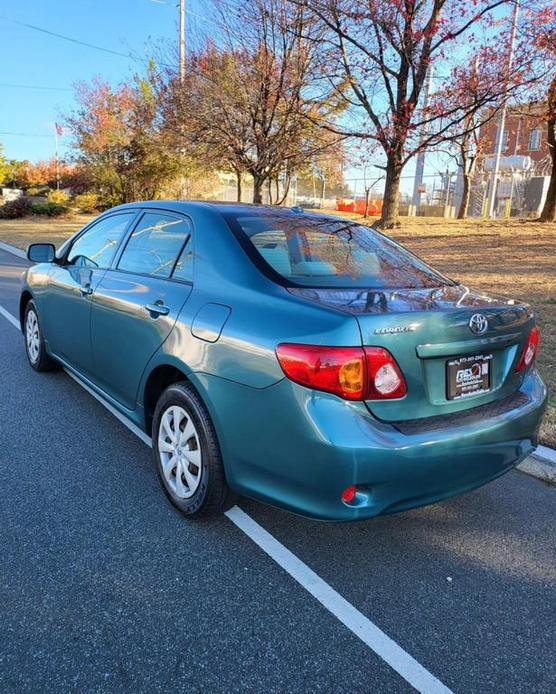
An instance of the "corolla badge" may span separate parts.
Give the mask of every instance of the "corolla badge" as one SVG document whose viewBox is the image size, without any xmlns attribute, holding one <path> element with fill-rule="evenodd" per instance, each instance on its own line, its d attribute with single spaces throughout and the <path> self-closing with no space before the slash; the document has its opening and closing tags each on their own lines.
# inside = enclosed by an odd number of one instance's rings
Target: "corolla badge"
<svg viewBox="0 0 556 694">
<path fill-rule="evenodd" d="M 482 334 L 486 332 L 488 328 L 488 323 L 487 318 L 483 315 L 478 313 L 471 316 L 468 324 L 471 331 L 476 334 Z"/>
<path fill-rule="evenodd" d="M 411 332 L 415 331 L 419 324 L 408 324 L 406 325 L 398 325 L 385 327 L 381 327 L 374 330 L 374 334 L 382 335 L 389 334 L 395 334 L 402 333 Z"/>
</svg>

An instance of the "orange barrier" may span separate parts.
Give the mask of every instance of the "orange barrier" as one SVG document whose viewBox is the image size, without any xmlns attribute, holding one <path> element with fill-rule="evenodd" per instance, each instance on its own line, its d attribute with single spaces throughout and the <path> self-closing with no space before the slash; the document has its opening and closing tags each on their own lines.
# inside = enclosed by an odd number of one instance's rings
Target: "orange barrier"
<svg viewBox="0 0 556 694">
<path fill-rule="evenodd" d="M 336 210 L 342 212 L 354 212 L 360 214 L 364 214 L 365 208 L 365 199 L 359 197 L 354 200 L 349 200 L 337 199 L 336 206 Z M 383 202 L 381 199 L 373 199 L 369 201 L 368 214 L 372 216 L 377 216 L 381 214 Z"/>
</svg>

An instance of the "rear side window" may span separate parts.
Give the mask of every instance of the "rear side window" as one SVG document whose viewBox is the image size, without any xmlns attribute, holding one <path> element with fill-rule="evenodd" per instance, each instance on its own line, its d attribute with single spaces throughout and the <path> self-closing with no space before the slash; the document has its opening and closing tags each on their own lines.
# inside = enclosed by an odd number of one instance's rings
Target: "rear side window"
<svg viewBox="0 0 556 694">
<path fill-rule="evenodd" d="M 190 282 L 193 282 L 193 262 L 194 258 L 193 249 L 193 237 L 190 235 L 179 257 L 174 269 L 172 276 L 173 278 Z"/>
<path fill-rule="evenodd" d="M 123 214 L 117 214 L 101 219 L 81 235 L 73 244 L 68 255 L 67 262 L 74 265 L 106 269 L 110 266 L 120 242 L 128 225 L 136 213 L 131 212 Z"/>
<path fill-rule="evenodd" d="M 333 220 L 329 218 L 285 212 L 280 214 L 262 211 L 248 216 L 228 215 L 227 219 L 233 230 L 248 241 L 247 250 L 257 263 L 262 261 L 262 269 L 269 267 L 283 279 L 285 284 L 293 286 L 357 288 L 415 288 L 444 286 L 452 282 L 433 270 L 418 258 L 391 240 L 368 227 L 345 220 Z"/>
<path fill-rule="evenodd" d="M 130 237 L 123 252 L 118 264 L 118 269 L 130 272 L 166 278 L 170 277 L 184 245 L 191 235 L 191 227 L 189 221 L 183 218 L 156 212 L 150 212 L 143 215 Z"/>
</svg>

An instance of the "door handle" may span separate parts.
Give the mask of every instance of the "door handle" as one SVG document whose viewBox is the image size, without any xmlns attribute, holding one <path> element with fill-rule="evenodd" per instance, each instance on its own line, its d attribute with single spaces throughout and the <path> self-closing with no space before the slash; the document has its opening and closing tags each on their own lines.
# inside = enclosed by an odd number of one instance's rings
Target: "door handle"
<svg viewBox="0 0 556 694">
<path fill-rule="evenodd" d="M 156 318 L 159 315 L 168 315 L 169 311 L 168 307 L 163 305 L 162 302 L 156 302 L 153 304 L 147 304 L 144 308 L 150 313 L 152 317 Z"/>
<path fill-rule="evenodd" d="M 80 291 L 83 296 L 91 295 L 94 291 L 90 284 L 86 284 L 88 285 L 84 285 L 80 286 Z"/>
</svg>

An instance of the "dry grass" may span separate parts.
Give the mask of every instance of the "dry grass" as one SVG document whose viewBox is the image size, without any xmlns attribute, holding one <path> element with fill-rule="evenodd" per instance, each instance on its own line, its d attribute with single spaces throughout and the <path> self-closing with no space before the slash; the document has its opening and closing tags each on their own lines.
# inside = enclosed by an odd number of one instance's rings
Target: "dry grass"
<svg viewBox="0 0 556 694">
<path fill-rule="evenodd" d="M 409 248 L 445 274 L 475 288 L 496 292 L 529 302 L 534 306 L 542 332 L 542 344 L 538 364 L 550 391 L 549 407 L 541 432 L 541 442 L 556 448 L 556 224 L 541 224 L 520 220 L 484 222 L 479 220 L 456 221 L 437 218 L 412 218 L 403 220 L 400 228 L 390 232 L 391 236 Z M 21 220 L 0 220 L 0 240 L 24 248 L 33 241 L 48 240 L 58 245 L 91 218 L 81 215 L 69 218 L 57 219 L 28 218 Z M 342 213 L 341 216 L 365 221 L 358 215 Z"/>
<path fill-rule="evenodd" d="M 57 247 L 67 238 L 87 223 L 93 217 L 89 215 L 73 215 L 59 218 L 53 218 L 34 216 L 14 220 L 0 219 L 0 241 L 14 245 L 25 250 L 30 243 L 41 241 L 53 242 Z"/>
</svg>

